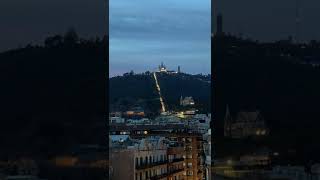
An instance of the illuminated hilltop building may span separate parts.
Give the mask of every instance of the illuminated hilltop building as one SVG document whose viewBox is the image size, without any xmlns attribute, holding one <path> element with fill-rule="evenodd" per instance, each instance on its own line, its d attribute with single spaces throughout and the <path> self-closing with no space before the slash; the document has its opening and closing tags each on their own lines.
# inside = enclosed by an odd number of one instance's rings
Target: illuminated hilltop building
<svg viewBox="0 0 320 180">
<path fill-rule="evenodd" d="M 159 71 L 162 72 L 167 72 L 166 66 L 165 66 L 163 62 L 162 62 L 160 66 L 159 67 Z"/>
<path fill-rule="evenodd" d="M 168 68 L 164 65 L 163 61 L 160 66 L 159 64 L 158 71 L 159 72 L 163 73 L 174 74 L 181 73 L 181 68 L 182 67 L 178 66 L 178 70 L 176 71 L 166 69 Z"/>
</svg>

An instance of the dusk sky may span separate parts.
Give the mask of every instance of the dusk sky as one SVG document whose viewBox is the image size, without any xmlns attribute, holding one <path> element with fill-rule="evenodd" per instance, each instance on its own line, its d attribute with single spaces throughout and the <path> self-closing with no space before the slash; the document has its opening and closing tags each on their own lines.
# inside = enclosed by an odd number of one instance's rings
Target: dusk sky
<svg viewBox="0 0 320 180">
<path fill-rule="evenodd" d="M 224 23 L 224 29 L 226 32 L 230 32 L 234 34 L 238 34 L 242 33 L 244 36 L 264 41 L 271 41 L 285 39 L 290 35 L 295 35 L 296 0 L 240 0 L 215 0 L 215 11 L 223 13 Z M 309 40 L 313 39 L 320 40 L 320 25 L 318 21 L 320 17 L 320 0 L 300 0 L 300 17 L 301 21 L 300 26 L 300 40 Z"/>
<path fill-rule="evenodd" d="M 107 0 L 29 0 L 25 1 L 17 0 L 0 0 L 0 52 L 7 50 L 16 48 L 20 46 L 22 47 L 30 43 L 37 44 L 41 44 L 46 37 L 50 35 L 63 34 L 71 27 L 75 29 L 81 37 L 86 38 L 94 37 L 98 36 L 101 37 L 106 33 L 108 24 L 107 19 Z"/>
<path fill-rule="evenodd" d="M 198 73 L 207 74 L 211 72 L 211 41 L 210 37 L 211 27 L 211 0 L 186 0 L 184 1 L 176 0 L 109 0 L 109 22 L 110 76 L 120 75 L 131 70 L 135 72 L 144 72 L 148 70 L 153 70 L 163 61 L 168 68 L 175 71 L 180 64 L 182 71 L 193 74 Z"/>
</svg>

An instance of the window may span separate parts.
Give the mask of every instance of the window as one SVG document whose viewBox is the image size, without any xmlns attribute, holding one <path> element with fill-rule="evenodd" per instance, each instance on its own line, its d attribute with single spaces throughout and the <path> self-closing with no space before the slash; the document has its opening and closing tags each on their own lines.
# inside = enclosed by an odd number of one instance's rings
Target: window
<svg viewBox="0 0 320 180">
<path fill-rule="evenodd" d="M 146 179 L 149 178 L 148 175 L 148 171 L 145 172 Z"/>
<path fill-rule="evenodd" d="M 149 159 L 149 163 L 152 164 L 152 157 L 150 155 Z"/>
<path fill-rule="evenodd" d="M 145 157 L 145 164 L 148 164 L 148 157 Z"/>
<path fill-rule="evenodd" d="M 140 172 L 140 180 L 142 180 L 142 172 Z"/>
<path fill-rule="evenodd" d="M 136 167 L 139 166 L 139 160 L 136 156 L 135 164 L 136 162 Z"/>
<path fill-rule="evenodd" d="M 143 164 L 143 159 L 144 158 L 140 157 L 140 166 L 144 165 Z"/>
</svg>

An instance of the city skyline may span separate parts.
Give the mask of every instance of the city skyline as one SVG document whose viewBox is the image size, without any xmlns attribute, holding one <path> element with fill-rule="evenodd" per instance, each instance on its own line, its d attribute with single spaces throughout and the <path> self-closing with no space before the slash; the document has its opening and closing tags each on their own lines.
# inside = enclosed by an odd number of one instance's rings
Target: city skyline
<svg viewBox="0 0 320 180">
<path fill-rule="evenodd" d="M 111 0 L 109 6 L 109 35 L 110 53 L 109 58 L 110 72 L 109 76 L 113 76 L 120 75 L 131 70 L 138 73 L 153 70 L 162 62 L 173 69 L 176 69 L 179 65 L 187 72 L 194 74 L 202 73 L 207 74 L 211 73 L 211 64 L 211 6 L 210 1 L 206 1 L 196 2 L 188 0 L 183 3 L 176 1 L 163 0 L 165 1 L 152 2 L 144 0 L 136 0 L 132 1 L 125 0 L 119 1 Z M 175 16 L 171 16 L 174 12 Z"/>
</svg>

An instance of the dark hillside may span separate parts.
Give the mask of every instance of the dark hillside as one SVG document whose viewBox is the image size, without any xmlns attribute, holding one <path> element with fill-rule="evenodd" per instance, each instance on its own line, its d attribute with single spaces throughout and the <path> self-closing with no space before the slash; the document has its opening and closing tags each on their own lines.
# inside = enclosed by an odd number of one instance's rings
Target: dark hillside
<svg viewBox="0 0 320 180">
<path fill-rule="evenodd" d="M 1 119 L 0 134 L 1 153 L 5 157 L 6 153 L 31 154 L 39 156 L 43 155 L 60 153 L 65 151 L 75 145 L 83 143 L 101 143 L 103 138 L 103 134 L 102 130 L 97 130 L 97 124 L 105 123 L 103 118 L 105 90 L 104 77 L 104 68 L 106 56 L 105 51 L 105 40 L 96 40 L 92 41 L 80 40 L 74 37 L 66 35 L 65 37 L 58 36 L 54 36 L 55 40 L 48 38 L 45 46 L 29 46 L 19 49 L 6 52 L 0 53 L 0 77 L 2 85 L 0 90 L 1 94 L 0 113 Z"/>
<path fill-rule="evenodd" d="M 160 108 L 160 105 L 158 93 L 157 93 L 154 79 L 152 74 L 146 73 L 141 74 L 127 74 L 123 76 L 116 77 L 110 78 L 110 104 L 115 110 L 117 109 L 124 110 L 133 106 L 137 104 L 143 105 L 146 110 L 159 112 Z M 175 109 L 179 104 L 180 96 L 192 96 L 199 105 L 199 107 L 205 110 L 210 110 L 210 83 L 208 83 L 208 77 L 200 75 L 176 74 L 167 74 L 157 73 L 158 79 L 166 106 L 170 109 Z"/>
<path fill-rule="evenodd" d="M 220 60 L 215 62 L 216 66 L 216 106 L 217 117 L 215 121 L 216 133 L 216 138 L 222 138 L 223 130 L 223 120 L 226 110 L 226 105 L 229 104 L 230 109 L 235 112 L 250 109 L 256 109 L 260 110 L 266 120 L 268 125 L 271 129 L 271 133 L 267 143 L 275 150 L 283 153 L 294 152 L 292 157 L 291 162 L 303 162 L 313 159 L 320 160 L 319 156 L 317 153 L 320 148 L 319 144 L 316 139 L 320 135 L 318 130 L 320 117 L 318 108 L 320 104 L 320 68 L 312 66 L 305 61 L 305 57 L 319 57 L 319 43 L 312 43 L 298 46 L 290 43 L 278 42 L 267 44 L 226 36 L 224 39 L 217 39 L 213 40 L 213 53 L 216 53 L 216 59 Z M 221 44 L 219 47 L 215 46 L 215 42 Z M 216 144 L 217 150 L 220 144 Z"/>
</svg>

